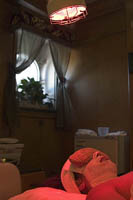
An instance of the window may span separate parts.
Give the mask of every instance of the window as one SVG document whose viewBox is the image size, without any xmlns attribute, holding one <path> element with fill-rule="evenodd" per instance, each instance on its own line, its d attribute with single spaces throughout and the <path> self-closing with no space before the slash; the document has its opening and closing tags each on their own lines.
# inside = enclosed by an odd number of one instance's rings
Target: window
<svg viewBox="0 0 133 200">
<path fill-rule="evenodd" d="M 15 69 L 16 77 L 16 81 L 17 99 L 20 106 L 33 108 L 37 107 L 38 108 L 44 109 L 44 107 L 50 109 L 55 109 L 56 91 L 56 86 L 57 78 L 54 66 L 50 48 L 49 44 L 49 40 L 41 36 L 27 30 L 21 29 L 17 29 L 16 32 L 16 65 Z"/>
<path fill-rule="evenodd" d="M 51 56 L 50 56 L 46 59 L 45 64 L 41 65 L 41 63 L 39 63 L 39 61 L 34 60 L 30 66 L 20 73 L 18 74 L 16 74 L 16 83 L 17 97 L 19 100 L 20 106 L 25 107 L 47 109 L 55 109 L 55 103 L 56 79 L 57 79 L 54 67 Z M 43 93 L 43 95 L 47 94 L 46 98 L 44 98 L 40 106 L 38 108 L 37 104 L 35 105 L 30 105 L 33 103 L 29 103 L 28 100 L 28 95 L 27 98 L 27 103 L 26 100 L 24 97 L 24 94 L 20 85 L 22 85 L 22 80 L 26 79 L 27 81 L 32 79 L 33 78 L 35 82 L 39 82 L 41 85 Z M 19 59 L 20 55 L 17 54 L 17 59 Z M 23 55 L 23 60 L 26 56 Z M 23 92 L 23 95 L 20 94 L 22 94 Z"/>
</svg>

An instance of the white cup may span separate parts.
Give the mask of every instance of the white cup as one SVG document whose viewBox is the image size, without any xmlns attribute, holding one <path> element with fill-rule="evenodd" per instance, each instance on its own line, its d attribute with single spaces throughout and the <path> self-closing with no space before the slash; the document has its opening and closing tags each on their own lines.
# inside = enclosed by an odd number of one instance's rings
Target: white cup
<svg viewBox="0 0 133 200">
<path fill-rule="evenodd" d="M 109 127 L 98 127 L 98 136 L 106 136 L 107 133 L 109 133 Z"/>
</svg>

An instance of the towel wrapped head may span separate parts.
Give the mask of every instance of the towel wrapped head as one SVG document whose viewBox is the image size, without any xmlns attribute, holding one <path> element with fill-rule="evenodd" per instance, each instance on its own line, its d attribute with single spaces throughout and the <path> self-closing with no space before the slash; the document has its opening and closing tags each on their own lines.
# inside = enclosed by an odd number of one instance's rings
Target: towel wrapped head
<svg viewBox="0 0 133 200">
<path fill-rule="evenodd" d="M 78 150 L 71 155 L 69 156 L 68 160 L 67 160 L 62 168 L 61 173 L 61 180 L 64 187 L 66 191 L 70 192 L 79 193 L 87 193 L 89 189 L 90 190 L 91 187 L 88 181 L 86 185 L 86 177 L 84 177 L 82 169 L 82 167 L 84 167 L 90 162 L 93 157 L 93 156 L 96 152 L 99 153 L 105 157 L 106 157 L 110 158 L 107 155 L 102 152 L 97 150 L 98 149 L 90 148 L 84 148 L 79 150 Z M 76 179 L 76 174 L 78 175 Z M 81 182 L 80 183 L 80 184 L 77 183 Z"/>
<path fill-rule="evenodd" d="M 97 150 L 98 149 L 90 148 L 82 148 L 84 149 L 80 149 L 75 152 L 71 155 L 69 157 L 70 162 L 76 167 L 79 168 L 83 167 L 85 165 L 90 162 L 90 161 L 93 157 L 93 153 L 98 152 L 100 152 L 100 154 L 109 158 L 107 155 L 102 152 Z"/>
</svg>

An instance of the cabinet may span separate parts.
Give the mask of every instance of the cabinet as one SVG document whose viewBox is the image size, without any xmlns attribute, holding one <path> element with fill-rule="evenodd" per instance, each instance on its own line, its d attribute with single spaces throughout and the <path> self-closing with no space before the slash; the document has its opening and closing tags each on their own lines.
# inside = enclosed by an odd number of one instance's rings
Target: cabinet
<svg viewBox="0 0 133 200">
<path fill-rule="evenodd" d="M 117 164 L 118 172 L 118 174 L 122 174 L 128 172 L 130 167 L 129 160 L 129 137 L 127 136 L 109 136 L 103 137 L 97 136 L 79 135 L 75 135 L 75 151 L 81 148 L 88 147 L 95 148 L 102 151 L 108 155 L 110 156 L 111 160 Z"/>
<path fill-rule="evenodd" d="M 29 189 L 32 189 L 38 184 L 44 183 L 43 182 L 46 178 L 45 172 L 43 171 L 39 171 L 37 172 L 33 172 L 21 174 L 22 186 L 22 190 L 23 192 Z"/>
<path fill-rule="evenodd" d="M 22 153 L 19 169 L 20 169 L 21 173 L 26 173 L 30 171 L 35 171 L 44 170 L 47 174 L 51 174 L 55 173 L 59 171 L 63 164 L 62 165 L 64 158 L 64 151 L 62 151 L 63 147 L 63 139 L 64 135 L 62 134 L 62 130 L 57 130 L 55 127 L 55 113 L 29 111 L 21 112 L 23 111 L 19 112 L 18 112 L 16 129 L 13 137 L 18 138 L 23 144 L 24 142 L 24 149 Z"/>
</svg>

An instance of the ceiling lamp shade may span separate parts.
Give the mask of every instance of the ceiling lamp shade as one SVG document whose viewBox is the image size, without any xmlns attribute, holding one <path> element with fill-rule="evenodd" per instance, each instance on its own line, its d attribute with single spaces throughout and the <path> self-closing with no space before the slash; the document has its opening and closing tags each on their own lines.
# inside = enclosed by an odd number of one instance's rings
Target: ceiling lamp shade
<svg viewBox="0 0 133 200">
<path fill-rule="evenodd" d="M 80 20 L 81 19 L 85 18 L 87 14 L 86 5 L 84 0 L 49 0 L 48 3 L 47 7 L 48 13 L 50 19 L 50 23 L 52 24 L 56 24 L 65 25 L 73 23 Z"/>
</svg>

